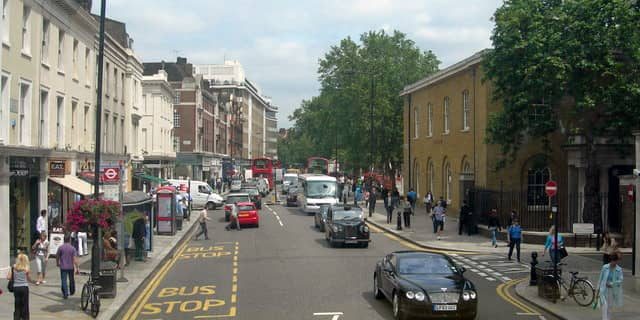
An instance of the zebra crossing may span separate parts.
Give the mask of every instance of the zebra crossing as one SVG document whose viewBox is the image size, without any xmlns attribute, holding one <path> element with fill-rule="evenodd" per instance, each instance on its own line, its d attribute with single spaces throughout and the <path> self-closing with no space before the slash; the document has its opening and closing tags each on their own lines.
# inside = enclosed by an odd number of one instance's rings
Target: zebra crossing
<svg viewBox="0 0 640 320">
<path fill-rule="evenodd" d="M 519 277 L 519 274 L 528 274 L 530 271 L 530 266 L 524 263 L 520 263 L 514 260 L 510 261 L 503 255 L 494 254 L 476 255 L 472 255 L 450 254 L 450 255 L 457 265 L 463 267 L 469 271 L 474 273 L 488 281 L 493 282 L 506 282 L 518 277 Z"/>
</svg>

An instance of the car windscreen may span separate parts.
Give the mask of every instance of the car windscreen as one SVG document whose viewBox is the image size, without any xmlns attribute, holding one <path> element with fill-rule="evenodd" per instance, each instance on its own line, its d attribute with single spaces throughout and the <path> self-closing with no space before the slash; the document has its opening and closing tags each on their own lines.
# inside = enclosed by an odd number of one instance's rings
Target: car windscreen
<svg viewBox="0 0 640 320">
<path fill-rule="evenodd" d="M 307 198 L 318 198 L 337 197 L 336 189 L 337 191 L 337 186 L 335 181 L 307 181 L 306 194 Z"/>
<path fill-rule="evenodd" d="M 361 219 L 361 214 L 362 212 L 358 210 L 335 210 L 333 213 L 333 220 L 357 220 Z"/>
<path fill-rule="evenodd" d="M 226 201 L 226 203 L 235 203 L 240 202 L 249 201 L 248 197 L 246 196 L 229 196 Z"/>
<path fill-rule="evenodd" d="M 259 193 L 257 189 L 241 189 L 241 191 L 249 194 L 250 195 L 258 195 Z"/>
<path fill-rule="evenodd" d="M 398 268 L 400 274 L 451 274 L 455 272 L 455 266 L 451 264 L 448 260 L 440 256 L 425 256 L 423 257 L 408 257 L 399 259 Z"/>
<path fill-rule="evenodd" d="M 256 209 L 252 206 L 238 206 L 238 210 L 241 211 L 252 211 Z"/>
<path fill-rule="evenodd" d="M 293 184 L 294 183 L 298 180 L 297 176 L 285 176 L 284 179 L 285 182 L 288 182 Z"/>
</svg>

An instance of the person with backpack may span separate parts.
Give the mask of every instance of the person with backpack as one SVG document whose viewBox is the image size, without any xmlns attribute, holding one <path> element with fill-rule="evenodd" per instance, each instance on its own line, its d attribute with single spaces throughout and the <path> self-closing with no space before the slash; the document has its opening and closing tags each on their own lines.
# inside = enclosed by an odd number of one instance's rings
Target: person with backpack
<svg viewBox="0 0 640 320">
<path fill-rule="evenodd" d="M 517 219 L 515 219 L 512 224 L 507 231 L 509 246 L 508 259 L 510 262 L 512 257 L 514 246 L 516 249 L 516 253 L 517 261 L 520 262 L 521 245 L 522 237 L 522 230 L 519 224 Z"/>
<path fill-rule="evenodd" d="M 411 206 L 412 210 L 412 212 L 415 212 L 415 210 L 417 199 L 417 194 L 412 187 L 409 192 L 407 194 L 407 200 Z"/>
</svg>

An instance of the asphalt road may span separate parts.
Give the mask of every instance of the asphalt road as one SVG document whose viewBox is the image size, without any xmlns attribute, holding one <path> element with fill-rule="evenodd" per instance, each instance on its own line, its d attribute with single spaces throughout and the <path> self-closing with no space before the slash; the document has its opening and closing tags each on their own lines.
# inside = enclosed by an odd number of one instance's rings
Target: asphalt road
<svg viewBox="0 0 640 320">
<path fill-rule="evenodd" d="M 154 277 L 142 285 L 143 290 L 123 307 L 121 316 L 125 319 L 202 319 L 225 318 L 250 319 L 306 319 L 313 320 L 334 319 L 392 319 L 391 304 L 385 300 L 375 300 L 372 291 L 372 274 L 376 261 L 391 251 L 407 249 L 410 244 L 378 231 L 373 231 L 370 248 L 330 248 L 325 241 L 323 235 L 313 228 L 313 217 L 302 213 L 297 209 L 275 205 L 264 206 L 260 213 L 260 227 L 244 229 L 240 231 L 224 231 L 223 210 L 209 212 L 213 220 L 208 224 L 210 240 L 189 240 L 179 247 L 177 256 L 163 265 Z M 455 258 L 475 269 L 465 274 L 477 285 L 479 296 L 479 319 L 554 319 L 526 305 L 517 307 L 510 297 L 515 295 L 510 288 L 515 280 L 527 276 L 526 270 L 508 269 L 512 272 L 504 279 L 486 280 L 491 276 L 475 266 L 492 266 L 498 257 L 485 257 L 478 255 L 459 255 Z"/>
</svg>

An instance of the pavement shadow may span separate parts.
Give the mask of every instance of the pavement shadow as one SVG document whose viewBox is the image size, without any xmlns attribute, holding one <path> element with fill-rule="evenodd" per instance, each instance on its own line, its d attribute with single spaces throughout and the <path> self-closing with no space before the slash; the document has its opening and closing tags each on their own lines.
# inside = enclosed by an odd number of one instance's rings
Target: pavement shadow
<svg viewBox="0 0 640 320">
<path fill-rule="evenodd" d="M 361 293 L 362 298 L 371 306 L 371 308 L 379 314 L 381 318 L 386 319 L 393 319 L 392 307 L 390 303 L 384 298 L 379 300 L 375 298 L 372 291 L 365 291 Z"/>
<path fill-rule="evenodd" d="M 61 293 L 52 291 L 46 294 L 48 298 L 55 297 L 55 304 L 50 304 L 42 308 L 42 312 L 43 311 L 51 313 L 56 313 L 68 311 L 80 311 L 80 296 L 77 291 L 75 296 L 71 296 L 67 299 L 62 299 Z"/>
</svg>

